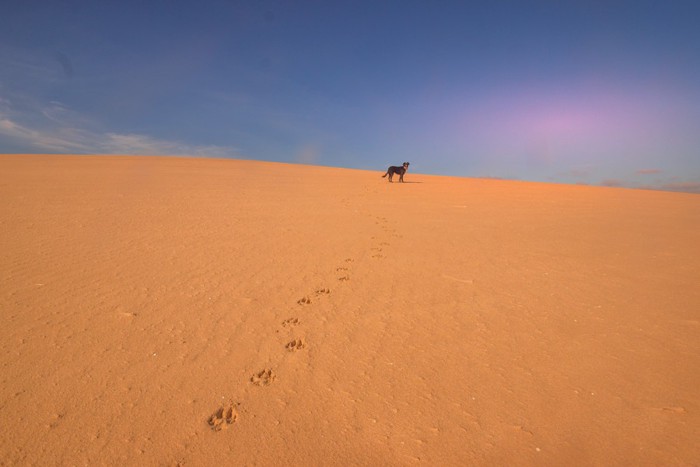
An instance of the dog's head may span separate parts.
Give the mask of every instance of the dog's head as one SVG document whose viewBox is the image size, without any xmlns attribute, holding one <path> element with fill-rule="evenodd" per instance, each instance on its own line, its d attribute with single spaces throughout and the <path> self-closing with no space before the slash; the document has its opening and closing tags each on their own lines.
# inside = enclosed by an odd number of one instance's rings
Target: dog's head
<svg viewBox="0 0 700 467">
<path fill-rule="evenodd" d="M 404 162 L 403 165 L 404 168 L 407 169 L 408 169 L 408 168 L 410 164 L 409 162 Z"/>
</svg>

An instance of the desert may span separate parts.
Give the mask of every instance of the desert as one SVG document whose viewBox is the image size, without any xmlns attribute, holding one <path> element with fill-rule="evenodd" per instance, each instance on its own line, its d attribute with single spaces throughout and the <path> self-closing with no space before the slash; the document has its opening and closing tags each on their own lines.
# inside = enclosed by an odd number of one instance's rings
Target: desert
<svg viewBox="0 0 700 467">
<path fill-rule="evenodd" d="M 0 465 L 696 465 L 700 463 L 700 195 L 685 193 L 425 175 L 414 160 L 402 183 L 387 183 L 382 165 L 375 171 L 242 160 L 175 157 L 30 155 L 0 155 Z"/>
</svg>

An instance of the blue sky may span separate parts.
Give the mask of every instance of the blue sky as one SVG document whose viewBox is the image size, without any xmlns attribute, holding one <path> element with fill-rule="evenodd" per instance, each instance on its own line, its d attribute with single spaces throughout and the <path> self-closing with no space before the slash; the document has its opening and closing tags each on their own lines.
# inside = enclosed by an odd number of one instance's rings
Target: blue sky
<svg viewBox="0 0 700 467">
<path fill-rule="evenodd" d="M 592 1 L 505 2 L 393 1 L 363 2 L 283 1 L 161 2 L 38 1 L 4 2 L 0 19 L 0 153 L 168 154 L 270 160 L 378 170 L 407 160 L 420 173 L 651 188 L 700 192 L 700 48 L 700 3 L 679 1 Z"/>
</svg>

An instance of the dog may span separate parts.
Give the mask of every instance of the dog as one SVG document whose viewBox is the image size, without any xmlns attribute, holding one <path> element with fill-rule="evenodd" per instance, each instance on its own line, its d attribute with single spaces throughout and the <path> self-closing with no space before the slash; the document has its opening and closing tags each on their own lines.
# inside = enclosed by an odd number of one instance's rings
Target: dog
<svg viewBox="0 0 700 467">
<path fill-rule="evenodd" d="M 392 178 L 394 174 L 399 174 L 399 182 L 404 182 L 403 178 L 410 164 L 409 162 L 404 162 L 402 166 L 390 166 L 387 170 L 387 172 L 381 177 L 385 178 L 388 174 L 389 178 L 388 181 L 393 182 Z"/>
</svg>

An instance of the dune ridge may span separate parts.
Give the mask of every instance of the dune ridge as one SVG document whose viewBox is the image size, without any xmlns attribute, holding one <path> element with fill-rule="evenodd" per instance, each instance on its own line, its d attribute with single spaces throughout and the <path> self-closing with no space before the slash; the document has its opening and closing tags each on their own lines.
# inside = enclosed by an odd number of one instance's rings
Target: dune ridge
<svg viewBox="0 0 700 467">
<path fill-rule="evenodd" d="M 700 197 L 694 194 L 432 176 L 407 172 L 404 184 L 386 182 L 381 172 L 236 160 L 118 156 L 0 155 L 0 279 L 1 411 L 0 463 L 10 465 L 210 465 L 215 463 L 274 465 L 570 465 L 635 464 L 694 465 L 700 463 L 700 388 Z"/>
</svg>

